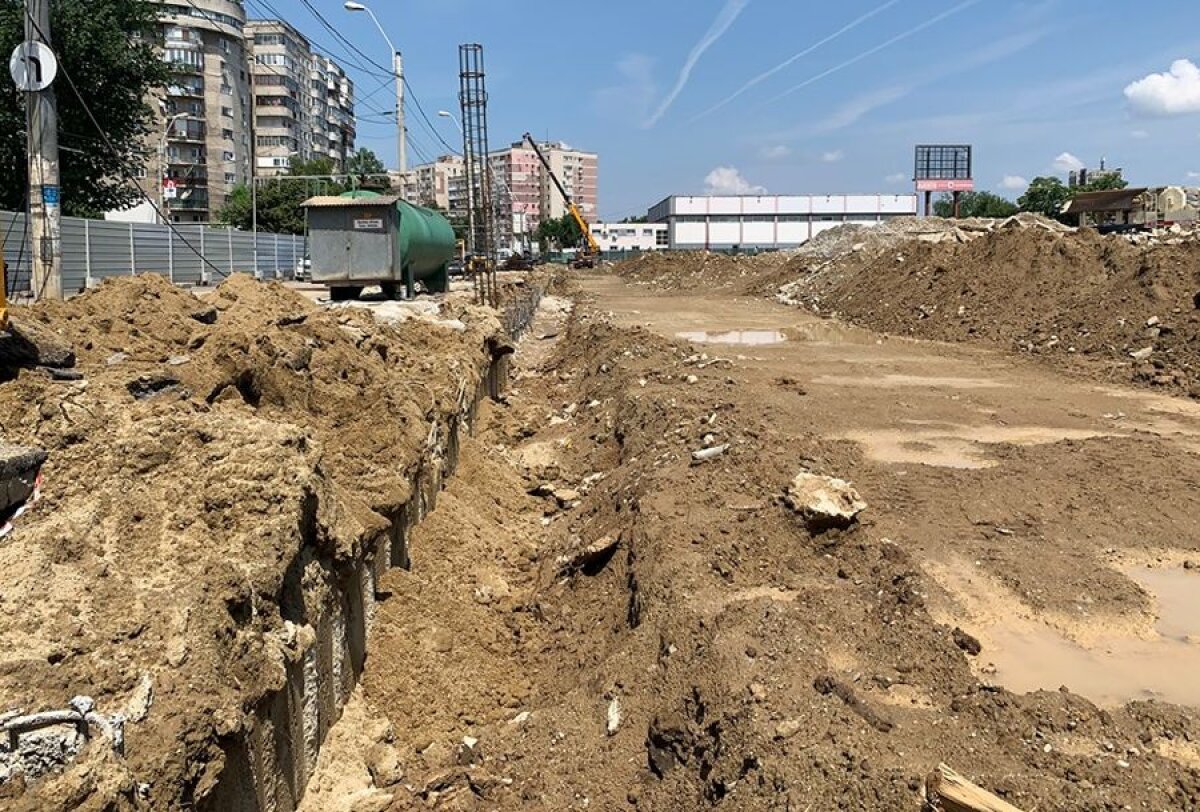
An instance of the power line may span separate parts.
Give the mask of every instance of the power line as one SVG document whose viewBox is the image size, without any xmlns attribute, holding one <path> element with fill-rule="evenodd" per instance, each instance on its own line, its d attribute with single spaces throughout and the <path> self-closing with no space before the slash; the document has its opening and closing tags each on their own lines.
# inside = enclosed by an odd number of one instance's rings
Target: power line
<svg viewBox="0 0 1200 812">
<path fill-rule="evenodd" d="M 402 78 L 405 86 L 409 91 L 409 97 L 411 97 L 420 115 L 420 119 L 424 121 L 431 132 L 437 140 L 441 142 L 445 147 L 453 152 L 454 148 L 450 146 L 437 131 L 426 114 L 416 94 L 406 76 Z"/>
<path fill-rule="evenodd" d="M 81 108 L 111 153 L 120 159 L 121 173 L 126 182 L 130 183 L 168 227 L 198 258 L 215 272 L 224 277 L 229 276 L 204 256 L 202 252 L 195 248 L 169 220 L 157 205 L 131 175 L 123 165 L 125 159 L 105 132 L 79 90 L 65 63 L 59 63 L 59 69 L 68 85 L 77 98 Z M 44 41 L 50 41 L 27 8 L 26 15 L 33 28 Z"/>
</svg>

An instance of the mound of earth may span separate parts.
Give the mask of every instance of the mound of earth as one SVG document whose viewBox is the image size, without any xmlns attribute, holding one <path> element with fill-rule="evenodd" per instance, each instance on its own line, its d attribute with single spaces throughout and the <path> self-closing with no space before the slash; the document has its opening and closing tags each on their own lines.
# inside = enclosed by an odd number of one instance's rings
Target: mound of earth
<svg viewBox="0 0 1200 812">
<path fill-rule="evenodd" d="M 25 371 L 0 387 L 4 440 L 48 449 L 43 499 L 0 544 L 0 567 L 7 573 L 0 597 L 0 714 L 61 709 L 77 694 L 92 697 L 100 714 L 126 714 L 125 756 L 118 757 L 100 735 L 86 741 L 57 735 L 22 753 L 0 748 L 0 805 L 7 809 L 175 809 L 205 798 L 223 767 L 226 745 L 253 720 L 251 711 L 263 696 L 279 689 L 305 644 L 307 607 L 295 605 L 334 591 L 337 568 L 389 532 L 398 508 L 408 502 L 415 469 L 445 441 L 430 429 L 458 417 L 479 388 L 491 345 L 502 343 L 497 318 L 464 302 L 447 305 L 462 331 L 419 320 L 382 325 L 363 309 L 325 310 L 284 287 L 235 275 L 202 300 L 153 275 L 108 280 L 75 299 L 17 310 L 13 320 L 42 323 L 76 347 L 82 380 L 57 380 L 44 370 Z"/>
<path fill-rule="evenodd" d="M 1107 380 L 1130 380 L 1174 391 L 1200 393 L 1200 242 L 1179 240 L 1144 244 L 1087 230 L 1060 232 L 1043 229 L 1000 229 L 964 243 L 911 240 L 876 253 L 850 254 L 826 263 L 793 264 L 787 271 L 794 278 L 779 289 L 779 297 L 884 332 L 943 340 L 984 342 L 1031 355 L 1047 357 L 1084 369 Z"/>
</svg>

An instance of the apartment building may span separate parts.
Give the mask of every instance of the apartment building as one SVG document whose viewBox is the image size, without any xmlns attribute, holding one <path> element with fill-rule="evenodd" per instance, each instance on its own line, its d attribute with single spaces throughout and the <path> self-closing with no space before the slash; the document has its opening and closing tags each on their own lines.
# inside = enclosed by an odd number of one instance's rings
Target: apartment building
<svg viewBox="0 0 1200 812">
<path fill-rule="evenodd" d="M 287 22 L 279 20 L 253 20 L 246 25 L 247 41 L 252 43 L 253 55 L 252 69 L 254 96 L 256 175 L 263 176 L 286 174 L 293 160 L 331 159 L 338 170 L 343 169 L 354 147 L 355 133 L 353 84 L 341 67 L 327 57 L 314 53 L 307 38 Z"/>
<path fill-rule="evenodd" d="M 424 206 L 432 206 L 444 211 L 465 210 L 465 164 L 460 155 L 445 155 L 437 158 L 434 162 L 414 167 L 404 174 L 392 173 L 393 184 L 407 201 Z"/>
<path fill-rule="evenodd" d="M 248 182 L 250 174 L 250 84 L 243 4 L 234 0 L 192 0 L 192 4 L 163 2 L 160 26 L 164 44 L 163 57 L 177 74 L 157 108 L 162 114 L 149 147 L 151 154 L 144 183 L 146 193 L 159 201 L 165 180 L 171 180 L 175 193 L 164 201 L 168 216 L 175 222 L 208 222 L 224 204 L 226 195 L 238 184 Z"/>
<path fill-rule="evenodd" d="M 354 85 L 335 62 L 312 52 L 308 39 L 284 21 L 247 21 L 242 0 L 154 0 L 161 8 L 159 27 L 163 43 L 162 58 L 172 66 L 175 76 L 162 98 L 150 100 L 159 117 L 146 144 L 148 157 L 143 189 L 175 223 L 213 222 L 235 186 L 249 183 L 252 175 L 285 173 L 293 159 L 331 158 L 340 169 L 355 147 Z M 151 207 L 143 204 L 130 211 L 110 214 L 115 218 L 152 221 L 158 217 Z"/>
</svg>

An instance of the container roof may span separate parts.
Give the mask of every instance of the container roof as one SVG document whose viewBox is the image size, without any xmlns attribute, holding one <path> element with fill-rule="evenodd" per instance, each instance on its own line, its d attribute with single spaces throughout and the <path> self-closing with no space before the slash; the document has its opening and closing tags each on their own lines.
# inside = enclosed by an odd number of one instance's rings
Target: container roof
<svg viewBox="0 0 1200 812">
<path fill-rule="evenodd" d="M 398 196 L 384 195 L 375 195 L 360 197 L 324 196 L 313 197 L 301 203 L 302 207 L 314 208 L 354 207 L 375 206 L 393 206 L 402 199 Z"/>
<path fill-rule="evenodd" d="M 1079 193 L 1069 204 L 1064 212 L 1070 214 L 1082 213 L 1132 210 L 1137 204 L 1138 198 L 1148 190 L 1144 187 Z"/>
</svg>

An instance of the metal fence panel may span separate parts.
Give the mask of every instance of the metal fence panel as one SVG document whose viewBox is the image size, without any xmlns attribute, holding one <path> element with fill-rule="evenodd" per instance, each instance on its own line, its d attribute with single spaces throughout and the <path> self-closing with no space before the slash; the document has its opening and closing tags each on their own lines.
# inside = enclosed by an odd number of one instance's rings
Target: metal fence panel
<svg viewBox="0 0 1200 812">
<path fill-rule="evenodd" d="M 255 240 L 254 235 L 241 232 L 232 232 L 233 254 L 233 271 L 252 275 L 255 275 Z"/>
<path fill-rule="evenodd" d="M 155 225 L 147 224 L 133 224 L 133 238 L 135 249 L 135 273 L 157 273 L 169 279 L 171 275 L 171 266 L 169 230 Z"/>
<path fill-rule="evenodd" d="M 27 239 L 25 215 L 6 212 L 0 212 L 0 232 L 3 236 L 3 249 L 8 278 L 8 292 L 29 292 L 31 283 L 31 272 L 30 249 Z"/>
<path fill-rule="evenodd" d="M 72 295 L 108 277 L 157 272 L 177 284 L 194 285 L 203 282 L 218 283 L 231 272 L 255 273 L 255 236 L 245 232 L 190 224 L 177 224 L 172 228 L 155 224 L 62 218 L 63 290 L 66 295 Z M 7 264 L 9 292 L 30 293 L 32 245 L 27 236 L 25 214 L 0 211 L 0 246 Z M 304 237 L 258 233 L 257 270 L 263 278 L 292 278 L 295 266 L 304 253 Z"/>
<path fill-rule="evenodd" d="M 90 259 L 89 255 L 88 234 L 90 227 L 90 222 L 81 218 L 64 218 L 61 227 L 63 293 L 68 296 L 83 291 L 88 285 Z"/>
<path fill-rule="evenodd" d="M 133 232 L 131 224 L 94 220 L 89 225 L 91 266 L 91 277 L 96 279 L 133 274 L 133 259 L 134 249 L 132 239 Z"/>
<path fill-rule="evenodd" d="M 172 237 L 173 276 L 176 284 L 200 285 L 207 267 L 201 257 L 204 247 L 204 234 L 208 229 L 202 226 L 192 225 L 176 225 L 176 232 Z"/>
</svg>

